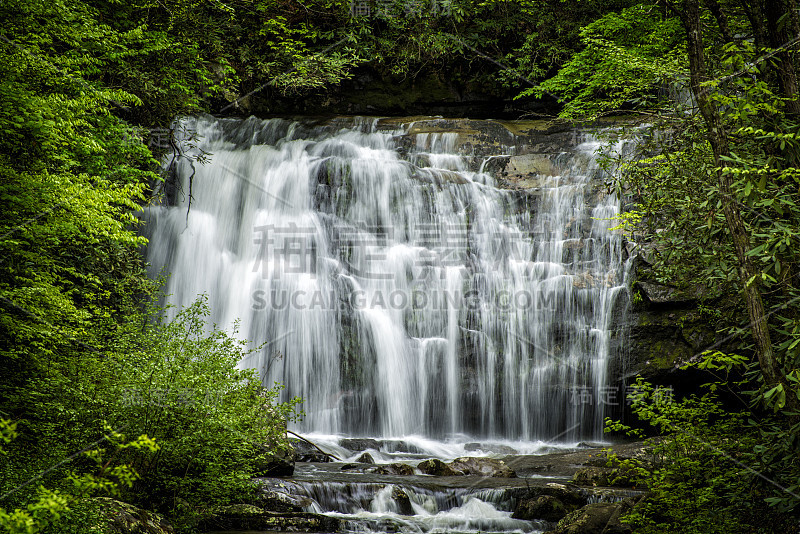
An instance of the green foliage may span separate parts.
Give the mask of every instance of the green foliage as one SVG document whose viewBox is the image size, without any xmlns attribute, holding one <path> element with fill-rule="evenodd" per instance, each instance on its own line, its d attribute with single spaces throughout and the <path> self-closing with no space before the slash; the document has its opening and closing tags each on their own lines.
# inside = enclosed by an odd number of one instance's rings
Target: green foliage
<svg viewBox="0 0 800 534">
<path fill-rule="evenodd" d="M 738 39 L 720 46 L 712 32 L 706 48 L 707 64 L 714 78 L 703 84 L 721 117 L 723 134 L 731 153 L 720 162 L 714 160 L 705 124 L 691 110 L 676 102 L 673 113 L 659 118 L 656 130 L 640 138 L 639 159 L 624 166 L 618 191 L 633 201 L 639 221 L 625 226 L 630 237 L 647 248 L 660 282 L 703 295 L 698 309 L 723 326 L 721 332 L 738 355 L 714 351 L 705 352 L 692 366 L 716 377 L 705 397 L 687 399 L 678 405 L 682 414 L 635 405 L 634 412 L 666 434 L 664 443 L 655 446 L 665 459 L 664 466 L 656 466 L 644 479 L 654 494 L 629 518 L 647 533 L 664 529 L 686 532 L 780 531 L 798 504 L 800 414 L 788 409 L 793 399 L 800 399 L 798 379 L 800 336 L 798 325 L 797 243 L 799 230 L 797 117 L 787 113 L 787 100 L 779 91 L 772 71 L 761 62 L 766 50 L 757 48 L 750 39 Z M 714 178 L 719 169 L 733 178 L 732 203 L 742 216 L 751 247 L 747 255 L 755 264 L 757 273 L 745 282 L 761 289 L 782 382 L 766 385 L 757 363 L 752 361 L 752 342 L 748 339 L 739 269 L 724 211 L 724 200 Z M 750 411 L 728 412 L 716 396 L 723 394 L 745 407 L 750 400 Z M 729 23 L 743 33 L 753 31 L 743 19 L 731 17 Z M 747 361 L 746 383 L 734 379 Z M 716 522 L 718 516 L 729 520 Z"/>
<path fill-rule="evenodd" d="M 285 437 L 286 423 L 296 417 L 297 398 L 289 403 L 278 403 L 279 388 L 264 388 L 255 369 L 240 369 L 236 366 L 249 354 L 259 351 L 260 347 L 248 350 L 245 342 L 222 330 L 207 326 L 208 310 L 204 297 L 168 322 L 158 321 L 146 324 L 142 330 L 128 333 L 119 340 L 107 371 L 116 377 L 100 395 L 107 405 L 97 407 L 111 412 L 117 422 L 153 437 L 160 447 L 154 461 L 136 455 L 130 461 L 142 475 L 142 481 L 135 489 L 133 497 L 144 505 L 153 506 L 173 517 L 184 516 L 178 521 L 189 521 L 215 505 L 242 501 L 254 490 L 250 482 L 258 455 L 263 449 L 275 452 L 289 447 Z"/>
<path fill-rule="evenodd" d="M 36 490 L 35 498 L 24 507 L 9 512 L 0 507 L 0 528 L 12 534 L 36 534 L 59 522 L 64 516 L 69 514 L 72 506 L 91 495 L 102 494 L 118 495 L 121 487 L 131 487 L 139 475 L 129 465 L 114 463 L 114 456 L 127 449 L 153 452 L 159 449 L 153 440 L 144 435 L 132 441 L 126 441 L 125 436 L 106 425 L 103 441 L 110 443 L 114 450 L 111 458 L 107 458 L 108 448 L 91 448 L 83 453 L 95 463 L 95 471 L 81 474 L 73 472 L 67 477 L 67 481 L 72 483 L 72 487 L 66 491 L 51 490 L 40 485 Z M 8 444 L 15 436 L 13 429 L 16 424 L 0 418 L 0 427 L 5 429 L 3 440 Z M 15 492 L 11 490 L 7 494 Z"/>
<path fill-rule="evenodd" d="M 736 533 L 788 531 L 795 520 L 782 510 L 768 507 L 772 498 L 793 497 L 782 489 L 784 478 L 791 476 L 788 472 L 779 475 L 763 469 L 761 439 L 758 428 L 747 421 L 753 416 L 745 411 L 728 411 L 713 393 L 685 398 L 677 402 L 665 402 L 652 385 L 640 379 L 636 382 L 636 393 L 630 397 L 633 411 L 640 420 L 657 429 L 661 436 L 647 440 L 652 453 L 642 458 L 621 460 L 612 456 L 608 462 L 649 490 L 649 494 L 623 519 L 639 532 L 646 533 L 674 532 L 689 533 Z M 742 358 L 709 355 L 700 366 L 725 369 L 738 364 Z M 608 420 L 607 431 L 636 431 L 625 425 Z M 760 425 L 771 424 L 769 418 Z M 727 388 L 726 382 L 716 386 Z"/>
<path fill-rule="evenodd" d="M 141 312 L 157 289 L 144 273 L 135 213 L 145 205 L 159 176 L 158 158 L 138 132 L 170 124 L 177 115 L 222 109 L 250 90 L 295 96 L 332 87 L 364 64 L 393 79 L 433 73 L 477 93 L 540 83 L 522 95 L 556 94 L 566 118 L 588 117 L 622 108 L 649 114 L 656 122 L 641 139 L 639 159 L 623 165 L 618 192 L 634 205 L 619 226 L 650 251 L 660 282 L 682 289 L 703 288 L 699 313 L 722 323 L 740 355 L 706 353 L 694 366 L 718 377 L 707 395 L 675 403 L 653 402 L 662 393 L 644 384 L 633 411 L 663 434 L 652 461 L 622 463 L 627 477 L 634 473 L 654 494 L 628 518 L 645 531 L 734 532 L 780 527 L 797 506 L 800 415 L 786 409 L 800 394 L 799 240 L 800 128 L 777 81 L 780 65 L 749 18 L 722 1 L 732 39 L 710 28 L 706 54 L 711 79 L 705 82 L 732 150 L 723 162 L 714 161 L 705 126 L 684 100 L 687 65 L 683 31 L 664 3 L 516 0 L 428 2 L 409 12 L 410 2 L 392 2 L 364 17 L 351 13 L 351 1 L 201 0 L 10 0 L 0 7 L 0 377 L 0 449 L 0 495 L 36 476 L 37 484 L 23 487 L 1 503 L 0 524 L 20 532 L 37 532 L 76 508 L 78 496 L 101 492 L 160 509 L 187 530 L 208 507 L 249 498 L 256 456 L 285 447 L 284 425 L 296 415 L 296 403 L 278 404 L 276 388 L 265 389 L 253 373 L 236 367 L 249 351 L 233 337 L 209 325 L 202 300 L 167 323 L 158 311 Z M 746 386 L 732 378 L 749 354 L 736 258 L 726 227 L 722 196 L 712 179 L 721 163 L 734 181 L 733 201 L 743 214 L 758 274 L 747 282 L 762 288 L 784 382 L 767 386 L 752 363 Z M 103 420 L 134 435 L 149 435 L 157 441 L 130 447 L 111 431 L 113 445 L 47 471 L 94 440 Z M 727 412 L 715 395 L 744 396 L 749 387 L 750 411 Z M 714 28 L 714 16 L 704 10 L 704 26 Z M 81 525 L 76 512 L 64 528 Z M 617 422 L 608 428 L 636 432 Z"/>
<path fill-rule="evenodd" d="M 557 74 L 534 87 L 523 91 L 520 96 L 555 94 L 564 105 L 560 116 L 570 118 L 590 117 L 599 113 L 634 106 L 648 107 L 659 103 L 659 89 L 671 87 L 676 77 L 685 73 L 685 60 L 681 46 L 682 32 L 677 17 L 666 16 L 652 5 L 638 4 L 620 11 L 608 13 L 584 27 L 579 34 L 584 49 L 571 56 Z"/>
<path fill-rule="evenodd" d="M 265 389 L 253 369 L 237 369 L 237 364 L 250 353 L 245 342 L 206 324 L 208 311 L 203 299 L 179 313 L 173 321 L 164 321 L 159 310 L 122 325 L 104 355 L 70 360 L 70 383 L 67 389 L 57 377 L 36 377 L 38 404 L 27 411 L 28 418 L 14 423 L 2 422 L 3 441 L 10 441 L 15 427 L 23 424 L 27 431 L 0 458 L 0 494 L 44 472 L 43 483 L 55 489 L 45 491 L 31 487 L 15 492 L 12 500 L 19 509 L 8 516 L 14 525 L 37 527 L 60 519 L 77 499 L 98 494 L 112 495 L 167 514 L 177 527 L 189 528 L 213 506 L 250 500 L 255 489 L 250 481 L 264 452 L 272 453 L 289 448 L 285 435 L 286 423 L 297 416 L 297 399 L 289 403 L 278 403 L 279 388 Z M 78 449 L 91 439 L 93 422 L 107 420 L 110 425 L 105 437 L 115 448 L 93 447 L 83 457 L 50 472 L 47 465 L 60 463 L 70 450 Z M 109 428 L 121 428 L 142 438 L 124 444 L 120 433 Z"/>
</svg>

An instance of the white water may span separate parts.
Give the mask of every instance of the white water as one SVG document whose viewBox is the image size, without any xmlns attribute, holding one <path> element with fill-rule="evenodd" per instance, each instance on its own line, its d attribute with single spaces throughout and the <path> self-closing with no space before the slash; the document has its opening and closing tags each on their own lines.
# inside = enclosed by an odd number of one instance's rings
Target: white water
<svg viewBox="0 0 800 534">
<path fill-rule="evenodd" d="M 293 481 L 275 484 L 268 481 L 268 489 L 274 493 L 284 495 L 284 501 L 300 504 L 308 512 L 324 513 L 342 519 L 345 523 L 344 531 L 369 533 L 390 532 L 434 533 L 454 532 L 465 533 L 496 532 L 541 532 L 547 524 L 543 521 L 525 521 L 512 518 L 512 512 L 507 510 L 515 500 L 508 489 L 491 489 L 463 488 L 444 491 L 431 490 L 405 485 L 365 483 L 352 483 Z M 410 510 L 403 510 L 396 496 L 397 489 L 409 500 Z"/>
<path fill-rule="evenodd" d="M 205 166 L 180 157 L 173 168 L 180 188 L 171 205 L 148 209 L 149 260 L 155 273 L 164 268 L 172 274 L 166 288 L 170 305 L 187 306 L 201 293 L 208 293 L 215 324 L 229 325 L 240 318 L 240 335 L 267 348 L 241 365 L 259 369 L 266 384 L 284 383 L 286 397 L 302 396 L 306 415 L 298 430 L 326 434 L 437 438 L 464 442 L 470 436 L 528 442 L 601 438 L 604 409 L 599 400 L 607 384 L 614 299 L 624 290 L 621 237 L 608 229 L 618 211 L 618 199 L 598 192 L 603 180 L 594 157 L 600 143 L 588 137 L 578 146 L 550 156 L 558 175 L 540 177 L 541 187 L 526 206 L 522 194 L 500 188 L 492 175 L 471 171 L 469 155 L 458 154 L 459 139 L 456 133 L 417 134 L 406 157 L 395 146 L 410 125 L 394 130 L 377 129 L 375 120 L 355 119 L 317 128 L 281 120 L 186 119 L 183 126 L 199 135 L 199 147 L 184 146 L 186 154 L 211 153 Z M 189 179 L 193 171 L 192 204 L 187 216 Z"/>
</svg>

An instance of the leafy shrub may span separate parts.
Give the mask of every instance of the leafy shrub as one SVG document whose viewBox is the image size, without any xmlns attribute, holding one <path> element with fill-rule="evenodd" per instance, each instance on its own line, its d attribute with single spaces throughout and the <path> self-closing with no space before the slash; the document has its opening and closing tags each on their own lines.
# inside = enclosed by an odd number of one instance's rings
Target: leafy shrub
<svg viewBox="0 0 800 534">
<path fill-rule="evenodd" d="M 109 369 L 117 378 L 106 395 L 115 421 L 132 431 L 153 437 L 159 445 L 159 451 L 151 457 L 136 455 L 130 460 L 142 477 L 134 488 L 134 500 L 184 521 L 202 514 L 212 506 L 246 500 L 253 490 L 251 482 L 257 459 L 264 449 L 276 451 L 290 447 L 285 437 L 286 423 L 296 417 L 299 398 L 287 403 L 276 402 L 281 387 L 264 388 L 255 369 L 243 369 L 238 366 L 247 355 L 260 349 L 247 350 L 247 343 L 216 327 L 208 327 L 206 322 L 209 311 L 204 297 L 179 312 L 174 320 L 167 322 L 160 320 L 145 326 L 144 331 L 131 333 L 121 341 Z"/>
<path fill-rule="evenodd" d="M 648 440 L 653 455 L 647 458 L 622 460 L 611 457 L 608 464 L 619 466 L 629 475 L 634 474 L 636 483 L 649 488 L 650 492 L 624 519 L 642 533 L 678 532 L 685 533 L 740 533 L 789 531 L 796 521 L 782 510 L 769 506 L 769 499 L 777 493 L 785 493 L 786 488 L 776 480 L 776 474 L 764 470 L 759 429 L 754 424 L 753 415 L 746 410 L 732 412 L 724 408 L 715 391 L 701 396 L 694 395 L 675 402 L 665 402 L 658 388 L 641 379 L 637 379 L 635 394 L 629 396 L 633 411 L 640 420 L 657 429 L 662 435 Z M 637 436 L 636 429 L 608 419 L 606 431 L 624 431 Z M 714 390 L 726 383 L 714 383 Z"/>
</svg>

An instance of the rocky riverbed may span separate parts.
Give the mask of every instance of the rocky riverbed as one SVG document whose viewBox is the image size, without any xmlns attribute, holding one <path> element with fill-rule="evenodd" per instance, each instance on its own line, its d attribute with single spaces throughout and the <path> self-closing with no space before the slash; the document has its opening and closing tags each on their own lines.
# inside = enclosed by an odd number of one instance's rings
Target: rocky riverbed
<svg viewBox="0 0 800 534">
<path fill-rule="evenodd" d="M 262 490 L 260 502 L 223 507 L 205 521 L 206 531 L 218 534 L 225 532 L 448 532 L 471 533 L 483 532 L 612 534 L 631 531 L 619 518 L 639 502 L 645 490 L 634 486 L 618 468 L 607 466 L 609 452 L 621 459 L 632 458 L 647 460 L 648 451 L 642 442 L 614 444 L 584 443 L 563 445 L 496 443 L 439 444 L 423 441 L 327 438 L 316 439 L 316 447 L 298 440 L 295 445 L 294 464 L 286 458 L 277 459 L 268 467 L 288 476 L 287 465 L 292 465 L 290 476 L 258 478 Z M 463 451 L 472 454 L 453 457 Z"/>
</svg>

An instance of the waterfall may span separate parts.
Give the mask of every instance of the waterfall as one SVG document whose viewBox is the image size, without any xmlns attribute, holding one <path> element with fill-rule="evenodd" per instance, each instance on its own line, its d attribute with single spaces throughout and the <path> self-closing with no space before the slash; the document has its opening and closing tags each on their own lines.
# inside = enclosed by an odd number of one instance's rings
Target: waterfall
<svg viewBox="0 0 800 534">
<path fill-rule="evenodd" d="M 148 260 L 154 273 L 168 271 L 167 303 L 185 307 L 201 293 L 208 293 L 214 324 L 230 326 L 238 319 L 240 336 L 263 348 L 240 364 L 258 369 L 265 384 L 283 383 L 286 397 L 302 396 L 305 415 L 299 430 L 345 435 L 454 437 L 464 435 L 513 440 L 564 440 L 601 437 L 604 409 L 600 392 L 609 387 L 612 322 L 618 295 L 625 291 L 623 247 L 613 219 L 619 212 L 619 199 L 606 193 L 596 153 L 601 143 L 586 133 L 576 145 L 547 155 L 553 171 L 534 175 L 536 186 L 514 191 L 485 169 L 490 158 L 475 155 L 457 132 L 427 131 L 417 125 L 363 118 L 337 119 L 324 123 L 200 117 L 181 120 L 182 156 L 171 160 L 166 204 L 147 209 Z M 511 147 L 498 147 L 496 156 L 514 154 Z"/>
</svg>

